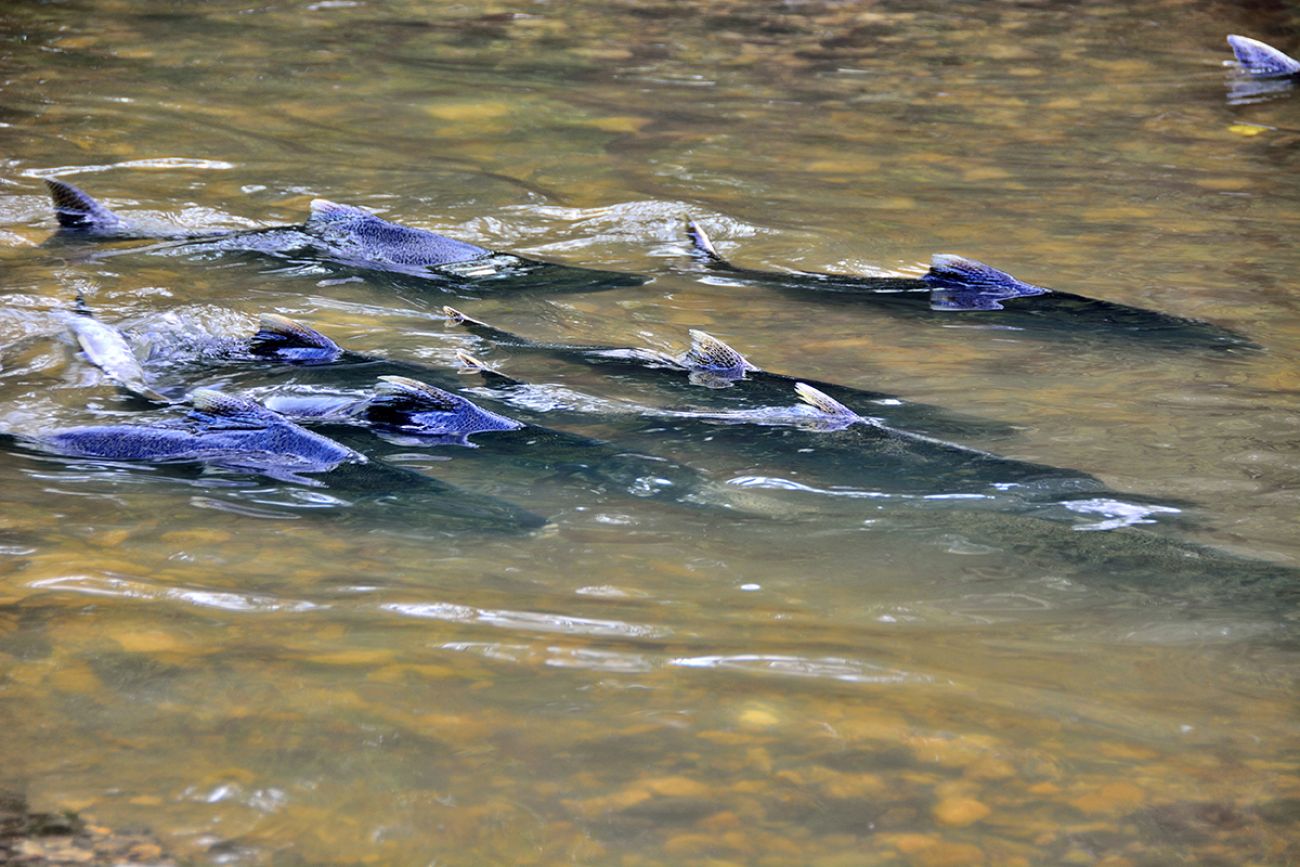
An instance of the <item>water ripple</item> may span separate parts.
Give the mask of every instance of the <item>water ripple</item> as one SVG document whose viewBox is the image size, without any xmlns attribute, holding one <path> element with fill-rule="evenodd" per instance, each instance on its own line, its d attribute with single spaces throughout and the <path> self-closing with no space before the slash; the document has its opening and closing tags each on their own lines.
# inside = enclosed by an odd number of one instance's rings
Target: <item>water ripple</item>
<svg viewBox="0 0 1300 867">
<path fill-rule="evenodd" d="M 379 605 L 380 609 L 405 616 L 461 623 L 476 623 L 511 629 L 607 637 L 659 638 L 666 637 L 672 631 L 666 628 L 613 620 L 603 620 L 547 613 L 480 608 L 449 603 L 386 603 Z"/>
</svg>

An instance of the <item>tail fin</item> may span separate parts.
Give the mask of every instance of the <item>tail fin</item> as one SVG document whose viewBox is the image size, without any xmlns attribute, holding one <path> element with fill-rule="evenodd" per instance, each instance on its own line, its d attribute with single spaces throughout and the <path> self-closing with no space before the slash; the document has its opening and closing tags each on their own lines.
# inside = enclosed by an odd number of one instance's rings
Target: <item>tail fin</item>
<svg viewBox="0 0 1300 867">
<path fill-rule="evenodd" d="M 47 178 L 45 182 L 53 203 L 59 225 L 64 228 L 104 233 L 111 233 L 121 228 L 122 222 L 119 216 L 72 184 L 53 179 Z"/>
<path fill-rule="evenodd" d="M 692 254 L 699 260 L 713 267 L 731 268 L 730 263 L 717 251 L 709 237 L 697 221 L 688 215 L 684 217 L 687 235 L 692 245 Z"/>
<path fill-rule="evenodd" d="M 1300 62 L 1277 49 L 1261 41 L 1237 35 L 1227 35 L 1227 41 L 1235 56 L 1238 68 L 1249 75 L 1259 77 L 1278 77 L 1300 74 Z"/>
</svg>

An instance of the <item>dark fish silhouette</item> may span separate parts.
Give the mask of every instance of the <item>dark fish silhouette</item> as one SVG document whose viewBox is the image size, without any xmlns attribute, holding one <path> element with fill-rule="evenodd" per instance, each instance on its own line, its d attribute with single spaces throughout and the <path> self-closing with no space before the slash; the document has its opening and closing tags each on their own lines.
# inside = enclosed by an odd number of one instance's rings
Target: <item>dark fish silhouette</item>
<svg viewBox="0 0 1300 867">
<path fill-rule="evenodd" d="M 328 489 L 332 496 L 315 502 L 309 513 L 332 512 L 345 521 L 379 519 L 387 529 L 415 529 L 423 533 L 460 531 L 517 532 L 544 526 L 545 518 L 497 498 L 464 490 L 418 472 L 370 460 L 344 443 L 308 430 L 249 399 L 209 389 L 197 389 L 191 396 L 193 410 L 187 417 L 146 424 L 91 425 L 9 436 L 27 450 L 96 462 L 171 465 L 191 464 L 253 474 L 280 481 Z M 239 490 L 215 488 L 211 494 L 224 497 L 228 507 L 264 514 L 276 513 L 262 491 L 255 507 L 239 504 Z M 291 514 L 306 514 L 297 504 Z M 324 480 L 310 479 L 309 475 L 324 475 Z"/>
<path fill-rule="evenodd" d="M 534 353 L 592 366 L 612 376 L 646 382 L 694 404 L 742 409 L 760 407 L 787 400 L 795 383 L 804 382 L 842 402 L 852 402 L 894 425 L 944 436 L 1006 436 L 1015 430 L 1008 424 L 950 412 L 936 406 L 902 400 L 894 395 L 849 387 L 805 377 L 790 376 L 761 369 L 728 344 L 700 330 L 689 330 L 690 348 L 674 355 L 653 349 L 537 342 L 481 322 L 452 307 L 442 308 L 449 321 L 475 335 L 518 352 Z"/>
<path fill-rule="evenodd" d="M 64 232 L 105 240 L 147 239 L 169 243 L 142 248 L 149 251 L 223 251 L 256 253 L 284 258 L 322 260 L 354 268 L 428 278 L 452 288 L 468 285 L 481 289 L 545 288 L 554 291 L 588 291 L 643 284 L 644 276 L 563 266 L 487 249 L 432 232 L 389 222 L 363 209 L 319 199 L 312 202 L 310 218 L 303 224 L 259 229 L 204 232 L 179 232 L 172 228 L 147 225 L 115 213 L 70 183 L 46 178 L 58 222 Z"/>
<path fill-rule="evenodd" d="M 686 219 L 694 256 L 713 274 L 807 296 L 869 304 L 892 314 L 919 317 L 943 317 L 945 322 L 984 323 L 1055 338 L 1067 334 L 1089 337 L 1123 336 L 1147 345 L 1157 344 L 1171 347 L 1258 348 L 1241 335 L 1210 323 L 1033 285 L 976 260 L 947 254 L 933 255 L 930 270 L 920 277 L 868 277 L 807 272 L 768 272 L 737 267 L 722 256 L 697 221 Z"/>
</svg>

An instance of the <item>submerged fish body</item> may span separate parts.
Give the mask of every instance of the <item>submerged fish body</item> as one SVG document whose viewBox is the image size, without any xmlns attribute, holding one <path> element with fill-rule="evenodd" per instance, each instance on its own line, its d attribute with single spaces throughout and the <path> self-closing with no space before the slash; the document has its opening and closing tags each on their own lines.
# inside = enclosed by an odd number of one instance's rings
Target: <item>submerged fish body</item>
<svg viewBox="0 0 1300 867">
<path fill-rule="evenodd" d="M 1015 430 L 1008 424 L 950 412 L 931 405 L 902 400 L 895 395 L 767 371 L 750 362 L 742 353 L 710 334 L 690 329 L 691 345 L 686 351 L 674 354 L 648 349 L 538 342 L 480 322 L 451 307 L 443 307 L 449 321 L 479 337 L 515 351 L 534 353 L 594 367 L 606 372 L 643 381 L 696 404 L 737 409 L 756 409 L 787 400 L 795 383 L 806 383 L 840 401 L 871 406 L 871 413 L 899 426 L 945 436 L 1006 436 Z"/>
<path fill-rule="evenodd" d="M 150 240 L 167 242 L 144 249 L 155 252 L 248 252 L 285 258 L 323 260 L 358 269 L 408 275 L 483 288 L 546 288 L 556 291 L 590 291 L 643 284 L 646 279 L 637 275 L 563 266 L 494 251 L 436 233 L 387 221 L 361 208 L 318 199 L 312 202 L 310 218 L 303 224 L 259 229 L 203 232 L 183 232 L 141 224 L 116 213 L 71 184 L 58 180 L 46 179 L 61 230 L 101 240 Z"/>
<path fill-rule="evenodd" d="M 976 260 L 945 254 L 933 256 L 930 270 L 918 278 L 896 277 L 869 277 L 808 272 L 771 272 L 736 267 L 720 254 L 698 222 L 687 219 L 687 231 L 695 258 L 717 279 L 767 286 L 799 295 L 870 305 L 892 314 L 915 317 L 941 317 L 945 323 L 982 324 L 1058 338 L 1062 335 L 1139 338 L 1142 345 L 1247 349 L 1259 347 L 1235 332 L 1203 321 L 1074 294 L 1031 284 Z"/>
<path fill-rule="evenodd" d="M 23 442 L 41 450 L 69 457 L 114 461 L 170 463 L 191 462 L 255 472 L 275 478 L 300 481 L 299 475 L 329 472 L 343 463 L 366 461 L 363 455 L 333 440 L 309 431 L 253 401 L 209 389 L 198 389 L 191 396 L 194 409 L 186 419 L 141 425 L 101 425 L 66 428 L 22 437 Z"/>
<path fill-rule="evenodd" d="M 641 419 L 636 431 L 629 431 L 632 443 L 650 439 L 673 458 L 706 466 L 726 464 L 735 484 L 756 488 L 798 491 L 825 497 L 870 500 L 922 500 L 934 503 L 947 500 L 963 507 L 991 507 L 1005 511 L 1051 512 L 1073 522 L 1086 502 L 1128 503 L 1147 513 L 1175 513 L 1180 509 L 1142 497 L 1111 492 L 1101 480 L 1078 470 L 1019 460 L 886 426 L 875 419 L 860 414 L 802 382 L 794 389 L 802 404 L 732 412 L 661 412 Z"/>
</svg>

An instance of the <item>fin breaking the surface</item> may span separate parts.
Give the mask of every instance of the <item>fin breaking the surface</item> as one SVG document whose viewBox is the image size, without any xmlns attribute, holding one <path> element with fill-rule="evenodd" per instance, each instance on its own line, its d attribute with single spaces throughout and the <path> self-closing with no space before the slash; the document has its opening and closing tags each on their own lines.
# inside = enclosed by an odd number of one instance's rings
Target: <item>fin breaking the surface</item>
<svg viewBox="0 0 1300 867">
<path fill-rule="evenodd" d="M 451 412 L 470 403 L 470 401 L 439 388 L 411 378 L 396 375 L 379 376 L 380 381 L 375 390 L 381 396 L 403 398 L 418 403 L 422 408 L 440 411 Z"/>
<path fill-rule="evenodd" d="M 798 382 L 795 386 L 795 391 L 800 400 L 827 415 L 848 421 L 862 418 L 850 409 L 819 390 L 803 382 Z"/>
<path fill-rule="evenodd" d="M 920 278 L 932 287 L 932 310 L 998 310 L 1003 308 L 999 302 L 1011 299 L 1047 294 L 1052 290 L 1021 281 L 1011 275 L 976 260 L 949 254 L 937 254 L 932 257 L 930 270 Z"/>
<path fill-rule="evenodd" d="M 255 355 L 275 355 L 291 359 L 314 359 L 329 360 L 341 354 L 342 350 L 334 341 L 314 329 L 288 317 L 275 313 L 262 313 L 259 318 L 259 329 L 250 340 L 250 352 Z"/>
<path fill-rule="evenodd" d="M 467 373 L 495 372 L 490 366 L 468 352 L 462 349 L 458 349 L 455 354 L 461 365 L 459 372 Z"/>
<path fill-rule="evenodd" d="M 119 216 L 72 184 L 46 177 L 45 182 L 53 203 L 59 225 L 64 228 L 110 233 L 120 229 L 122 222 Z"/>
<path fill-rule="evenodd" d="M 693 343 L 681 360 L 689 367 L 708 370 L 735 371 L 741 372 L 759 369 L 753 365 L 739 352 L 724 342 L 701 330 L 692 329 L 688 331 Z"/>
<path fill-rule="evenodd" d="M 685 216 L 685 222 L 687 235 L 692 244 L 692 252 L 696 257 L 713 264 L 726 265 L 726 260 L 718 253 L 711 240 L 699 223 L 689 216 Z"/>
<path fill-rule="evenodd" d="M 1259 77 L 1279 77 L 1300 75 L 1300 62 L 1281 51 L 1261 41 L 1233 34 L 1226 37 L 1236 59 L 1238 68 L 1249 75 Z"/>
<path fill-rule="evenodd" d="M 197 415 L 204 421 L 215 422 L 220 426 L 237 427 L 260 427 L 279 422 L 288 423 L 283 417 L 253 400 L 208 388 L 199 388 L 190 393 L 189 399 Z"/>
<path fill-rule="evenodd" d="M 372 213 L 359 207 L 338 203 L 323 199 L 313 199 L 310 204 L 310 215 L 309 222 L 336 222 L 375 217 Z"/>
</svg>

